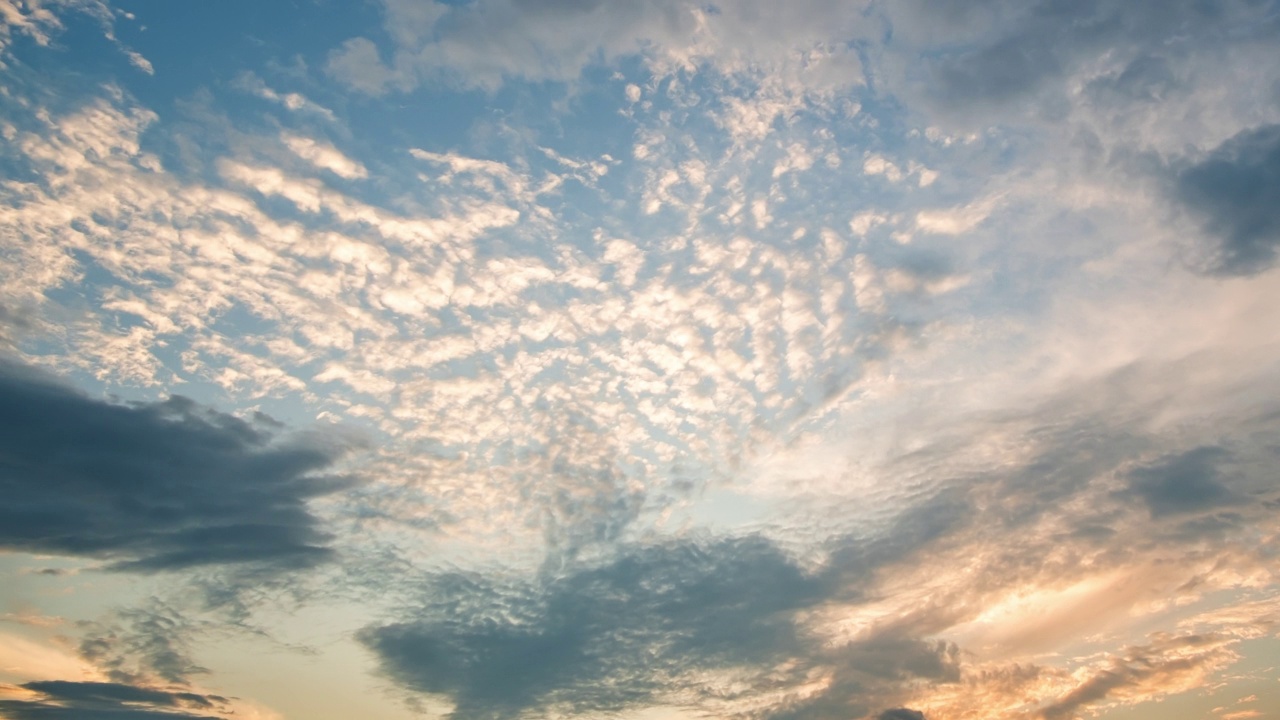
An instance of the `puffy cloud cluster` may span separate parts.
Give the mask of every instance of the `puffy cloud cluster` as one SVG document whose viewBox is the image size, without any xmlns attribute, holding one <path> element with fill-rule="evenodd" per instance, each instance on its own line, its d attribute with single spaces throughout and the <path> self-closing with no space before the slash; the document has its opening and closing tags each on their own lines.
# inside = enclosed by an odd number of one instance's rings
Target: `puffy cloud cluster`
<svg viewBox="0 0 1280 720">
<path fill-rule="evenodd" d="M 28 117 L 31 130 L 16 131 L 12 158 L 40 180 L 5 184 L 9 237 L 43 239 L 7 247 L 6 306 L 40 308 L 36 318 L 72 312 L 52 299 L 89 275 L 111 280 L 90 285 L 98 309 L 77 308 L 74 321 L 57 331 L 67 355 L 45 358 L 110 379 L 147 385 L 199 380 L 245 396 L 293 395 L 339 417 L 366 420 L 395 440 L 381 477 L 405 490 L 365 496 L 391 516 L 433 515 L 486 526 L 495 513 L 512 519 L 503 528 L 538 527 L 550 544 L 566 551 L 619 537 L 643 511 L 659 511 L 688 496 L 688 476 L 704 478 L 742 461 L 853 388 L 867 362 L 880 362 L 919 327 L 892 315 L 965 284 L 943 252 L 902 248 L 874 261 L 833 228 L 847 223 L 846 209 L 830 198 L 811 229 L 769 215 L 798 201 L 786 198 L 840 172 L 838 163 L 815 165 L 813 156 L 836 157 L 838 146 L 809 122 L 789 130 L 801 109 L 824 118 L 842 110 L 766 83 L 758 96 L 722 102 L 698 122 L 722 128 L 702 149 L 672 120 L 654 129 L 684 140 L 633 163 L 622 191 L 643 193 L 649 218 L 637 229 L 608 213 L 572 222 L 565 183 L 575 183 L 606 209 L 617 200 L 599 184 L 617 160 L 577 161 L 549 149 L 509 162 L 416 148 L 403 150 L 428 196 L 408 212 L 364 199 L 368 168 L 329 142 L 290 130 L 207 161 L 219 184 L 179 179 L 148 146 L 161 144 L 156 116 L 114 90 L 67 115 Z M 746 110 L 761 114 L 762 131 L 749 130 L 739 121 Z M 743 145 L 743 133 L 771 140 L 764 146 Z M 651 107 L 642 114 L 660 123 L 669 111 Z M 762 153 L 772 171 L 755 172 Z M 590 231 L 590 241 L 561 239 Z"/>
</svg>

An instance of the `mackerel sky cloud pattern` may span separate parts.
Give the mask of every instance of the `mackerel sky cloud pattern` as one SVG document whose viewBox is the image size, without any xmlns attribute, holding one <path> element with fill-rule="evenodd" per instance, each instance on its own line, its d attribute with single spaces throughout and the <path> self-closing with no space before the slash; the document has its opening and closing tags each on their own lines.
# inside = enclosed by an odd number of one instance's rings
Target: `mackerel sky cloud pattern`
<svg viewBox="0 0 1280 720">
<path fill-rule="evenodd" d="M 829 718 L 1264 718 L 1280 712 L 1278 546 L 1280 147 L 1280 6 L 1267 0 L 857 1 L 386 0 L 344 7 L 154 5 L 100 0 L 0 0 L 0 482 L 0 718 Z"/>
</svg>

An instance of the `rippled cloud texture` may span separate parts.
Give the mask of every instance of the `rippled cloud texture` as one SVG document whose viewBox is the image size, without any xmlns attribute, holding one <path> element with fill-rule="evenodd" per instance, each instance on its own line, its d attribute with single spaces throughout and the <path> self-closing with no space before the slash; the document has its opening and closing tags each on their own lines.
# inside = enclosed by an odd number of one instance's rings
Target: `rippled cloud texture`
<svg viewBox="0 0 1280 720">
<path fill-rule="evenodd" d="M 911 0 L 854 2 L 498 0 L 229 4 L 0 0 L 0 718 L 34 718 L 733 718 L 809 720 L 1259 718 L 1280 715 L 1280 301 L 1280 5 L 1266 0 Z"/>
</svg>

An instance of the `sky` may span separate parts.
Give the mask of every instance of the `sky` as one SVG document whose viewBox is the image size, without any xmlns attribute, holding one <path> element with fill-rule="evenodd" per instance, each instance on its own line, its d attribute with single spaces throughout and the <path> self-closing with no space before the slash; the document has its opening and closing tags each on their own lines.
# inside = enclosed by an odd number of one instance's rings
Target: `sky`
<svg viewBox="0 0 1280 720">
<path fill-rule="evenodd" d="M 1280 7 L 1274 0 L 403 0 L 182 3 L 133 0 L 0 0 L 0 717 L 9 720 L 605 720 L 1240 720 L 1280 718 Z"/>
</svg>

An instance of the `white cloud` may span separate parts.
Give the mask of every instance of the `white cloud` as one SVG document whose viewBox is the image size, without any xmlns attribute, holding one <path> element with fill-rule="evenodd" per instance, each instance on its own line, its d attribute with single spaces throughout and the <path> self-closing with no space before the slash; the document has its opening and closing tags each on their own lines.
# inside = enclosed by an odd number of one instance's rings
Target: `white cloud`
<svg viewBox="0 0 1280 720">
<path fill-rule="evenodd" d="M 254 73 L 246 72 L 239 76 L 236 81 L 237 87 L 261 98 L 278 104 L 291 111 L 298 112 L 304 112 L 322 117 L 331 122 L 336 122 L 336 116 L 332 111 L 313 101 L 299 93 L 293 92 L 281 93 L 266 85 L 264 81 Z"/>
<path fill-rule="evenodd" d="M 47 45 L 50 40 L 50 34 L 62 29 L 62 22 L 54 12 L 40 4 L 9 0 L 0 0 L 0 51 L 6 51 L 15 32 L 29 37 L 40 45 Z"/>
<path fill-rule="evenodd" d="M 814 162 L 813 158 L 804 145 L 797 143 L 792 143 L 787 149 L 787 155 L 775 165 L 772 174 L 775 179 L 788 172 L 802 172 L 811 168 Z"/>
<path fill-rule="evenodd" d="M 287 147 L 297 156 L 309 162 L 319 169 L 327 170 L 345 179 L 363 179 L 368 177 L 368 173 L 364 165 L 350 158 L 328 143 L 291 133 L 284 133 L 281 138 Z"/>
<path fill-rule="evenodd" d="M 135 51 L 129 50 L 126 54 L 131 64 L 149 75 L 154 75 L 155 71 L 152 63 L 139 53 Z"/>
<path fill-rule="evenodd" d="M 989 198 L 966 205 L 948 209 L 924 210 L 917 213 L 915 218 L 917 230 L 925 233 L 949 235 L 960 235 L 970 232 L 986 221 L 997 206 L 999 198 Z"/>
<path fill-rule="evenodd" d="M 897 183 L 903 178 L 903 174 L 899 167 L 880 154 L 870 154 L 865 158 L 863 166 L 863 172 L 869 175 L 882 175 L 891 182 Z"/>
<path fill-rule="evenodd" d="M 769 225 L 773 219 L 769 212 L 769 205 L 768 198 L 764 196 L 759 196 L 751 203 L 751 213 L 757 228 L 763 229 Z"/>
<path fill-rule="evenodd" d="M 879 225 L 889 222 L 889 218 L 882 214 L 871 211 L 864 211 L 854 216 L 850 221 L 849 226 L 851 231 L 856 235 L 860 237 L 865 237 L 870 230 Z"/>
</svg>

